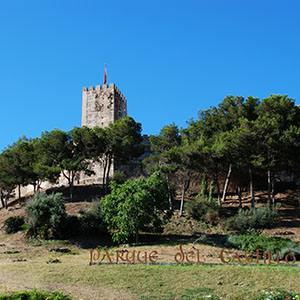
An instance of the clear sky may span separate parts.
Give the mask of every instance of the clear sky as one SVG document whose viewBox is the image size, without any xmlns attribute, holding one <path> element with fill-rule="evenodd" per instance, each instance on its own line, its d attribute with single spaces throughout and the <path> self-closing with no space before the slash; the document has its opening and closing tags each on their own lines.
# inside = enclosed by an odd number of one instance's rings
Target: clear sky
<svg viewBox="0 0 300 300">
<path fill-rule="evenodd" d="M 197 117 L 197 111 L 217 104 L 227 95 L 252 96 L 263 98 L 273 94 L 286 94 L 300 104 L 300 1 L 296 0 L 184 0 L 105 0 L 0 0 L 0 72 L 1 104 L 0 151 L 22 136 L 37 137 L 42 131 L 56 129 L 69 130 L 81 123 L 82 88 L 103 83 L 104 63 L 107 62 L 107 83 L 115 83 L 127 99 L 129 115 L 142 124 L 144 134 L 158 134 L 162 127 L 174 121 L 179 127 L 185 127 L 188 119 Z"/>
</svg>

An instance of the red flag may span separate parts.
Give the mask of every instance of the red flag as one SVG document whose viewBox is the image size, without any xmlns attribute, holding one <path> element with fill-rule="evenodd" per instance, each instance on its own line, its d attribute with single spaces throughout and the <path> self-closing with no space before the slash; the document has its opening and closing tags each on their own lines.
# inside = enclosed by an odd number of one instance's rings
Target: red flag
<svg viewBox="0 0 300 300">
<path fill-rule="evenodd" d="M 106 69 L 106 65 L 105 63 L 105 68 L 104 79 L 104 83 L 105 85 L 107 80 Z"/>
</svg>

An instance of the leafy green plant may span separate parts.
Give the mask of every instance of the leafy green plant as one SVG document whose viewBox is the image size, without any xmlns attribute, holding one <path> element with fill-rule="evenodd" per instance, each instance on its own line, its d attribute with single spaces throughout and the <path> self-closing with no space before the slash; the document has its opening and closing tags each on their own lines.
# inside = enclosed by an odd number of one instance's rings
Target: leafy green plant
<svg viewBox="0 0 300 300">
<path fill-rule="evenodd" d="M 25 291 L 21 292 L 13 293 L 9 295 L 4 294 L 0 295 L 0 300 L 72 300 L 73 298 L 69 296 L 61 294 L 60 292 L 48 293 L 36 290 L 32 290 L 34 291 Z"/>
<path fill-rule="evenodd" d="M 219 219 L 220 209 L 215 201 L 202 200 L 193 199 L 187 203 L 186 206 L 186 211 L 189 216 L 196 220 L 200 221 L 204 221 L 213 224 L 217 223 Z"/>
<path fill-rule="evenodd" d="M 48 195 L 44 192 L 35 195 L 33 199 L 27 206 L 27 210 L 29 227 L 28 234 L 32 237 L 37 237 L 45 239 L 61 238 L 64 233 L 66 221 L 66 216 L 65 207 L 62 194 L 60 193 Z"/>
<path fill-rule="evenodd" d="M 25 222 L 25 220 L 23 216 L 12 216 L 5 220 L 4 224 L 5 232 L 9 234 L 15 233 L 19 231 L 23 230 Z"/>
<path fill-rule="evenodd" d="M 235 218 L 235 229 L 240 232 L 243 233 L 251 231 L 254 231 L 259 229 L 270 228 L 278 221 L 278 205 L 273 207 L 267 207 L 251 208 L 248 210 L 239 209 L 238 214 Z"/>
<path fill-rule="evenodd" d="M 125 176 L 124 172 L 117 170 L 116 170 L 113 175 L 112 179 L 110 180 L 112 180 L 119 184 L 123 184 L 126 180 L 126 174 Z"/>
<path fill-rule="evenodd" d="M 110 186 L 111 190 L 111 194 L 102 199 L 102 209 L 104 213 L 104 219 L 108 227 L 111 231 L 112 237 L 115 242 L 122 243 L 127 242 L 135 236 L 138 242 L 139 231 L 144 229 L 150 224 L 155 228 L 160 227 L 165 219 L 169 217 L 168 213 L 170 209 L 168 200 L 169 192 L 167 183 L 162 173 L 158 171 L 148 178 L 132 179 L 127 180 L 124 184 L 119 185 L 115 182 L 111 182 Z"/>
<path fill-rule="evenodd" d="M 251 234 L 247 234 L 233 235 L 228 236 L 227 241 L 227 245 L 241 250 L 252 252 L 258 250 L 261 252 L 266 252 L 270 251 L 273 255 L 277 250 L 279 254 L 279 259 L 282 259 L 287 253 L 292 252 L 298 258 L 300 254 L 300 244 L 287 239 L 284 239 L 275 237 L 271 237 L 260 235 L 256 233 Z"/>
</svg>

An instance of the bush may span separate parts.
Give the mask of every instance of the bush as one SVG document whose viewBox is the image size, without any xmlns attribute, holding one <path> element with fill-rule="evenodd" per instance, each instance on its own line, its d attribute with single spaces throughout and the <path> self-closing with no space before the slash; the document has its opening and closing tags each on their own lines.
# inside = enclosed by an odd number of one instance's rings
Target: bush
<svg viewBox="0 0 300 300">
<path fill-rule="evenodd" d="M 258 229 L 271 228 L 278 220 L 278 206 L 274 207 L 266 207 L 252 208 L 248 210 L 239 209 L 238 214 L 235 218 L 235 229 L 242 233 L 248 232 L 250 231 L 254 231 Z"/>
<path fill-rule="evenodd" d="M 200 200 L 194 199 L 189 202 L 187 202 L 186 207 L 186 211 L 189 216 L 196 220 L 201 221 L 207 222 L 214 225 L 218 223 L 219 219 L 220 209 L 216 202 L 212 201 L 204 200 Z"/>
<path fill-rule="evenodd" d="M 25 221 L 24 217 L 22 216 L 12 216 L 5 220 L 4 225 L 4 226 L 6 233 L 10 234 L 15 233 L 19 231 L 24 229 Z"/>
<path fill-rule="evenodd" d="M 118 185 L 116 182 L 112 181 L 110 185 L 111 190 L 111 194 L 102 199 L 102 206 L 105 221 L 112 234 L 113 241 L 119 243 L 126 243 L 135 236 L 138 242 L 138 235 L 140 230 L 144 230 L 149 224 L 157 228 L 161 226 L 164 220 L 168 219 L 170 210 L 168 198 L 169 198 L 169 191 L 167 183 L 162 173 L 160 172 L 155 172 L 152 176 L 147 179 L 143 178 L 137 179 L 129 179 L 123 184 Z"/>
<path fill-rule="evenodd" d="M 69 296 L 64 295 L 59 292 L 49 293 L 45 293 L 40 291 L 34 290 L 32 291 L 26 291 L 17 293 L 13 293 L 9 295 L 5 295 L 5 294 L 0 295 L 0 300 L 72 300 L 73 298 Z"/>
<path fill-rule="evenodd" d="M 118 184 L 123 184 L 126 180 L 126 174 L 125 176 L 124 172 L 117 170 L 114 173 L 114 174 L 111 180 L 115 181 Z"/>
<path fill-rule="evenodd" d="M 103 220 L 103 213 L 101 207 L 101 203 L 99 200 L 93 202 L 93 207 L 89 210 L 80 212 L 82 216 L 79 218 L 80 226 L 80 232 L 84 234 L 91 235 L 95 235 L 100 234 L 107 231 L 106 228 L 105 224 Z"/>
<path fill-rule="evenodd" d="M 231 235 L 227 238 L 227 245 L 241 250 L 252 252 L 258 250 L 261 252 L 266 252 L 270 251 L 274 260 L 276 257 L 276 251 L 278 251 L 278 256 L 280 260 L 284 258 L 286 254 L 291 253 L 295 254 L 296 259 L 300 259 L 300 244 L 287 239 L 284 239 L 275 237 L 271 237 L 260 235 L 256 233 L 251 234 Z"/>
<path fill-rule="evenodd" d="M 66 216 L 65 207 L 62 194 L 60 193 L 48 195 L 44 192 L 36 194 L 32 201 L 28 204 L 27 209 L 29 228 L 28 233 L 30 236 L 37 237 L 44 239 L 49 239 L 62 238 L 65 228 L 66 220 Z"/>
</svg>

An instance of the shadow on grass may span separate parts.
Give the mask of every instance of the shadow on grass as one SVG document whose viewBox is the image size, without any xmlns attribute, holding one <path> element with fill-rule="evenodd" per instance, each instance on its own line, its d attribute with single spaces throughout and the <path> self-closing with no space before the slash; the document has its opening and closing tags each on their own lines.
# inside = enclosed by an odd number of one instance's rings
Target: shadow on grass
<svg viewBox="0 0 300 300">
<path fill-rule="evenodd" d="M 166 246 L 170 246 L 185 245 L 193 243 L 197 244 L 208 245 L 221 248 L 224 247 L 227 237 L 227 235 L 215 234 L 211 234 L 193 235 L 189 236 L 185 235 L 162 235 L 156 234 L 144 233 L 140 235 L 139 244 L 132 241 L 127 244 L 123 244 L 119 245 L 113 242 L 109 234 L 108 233 L 97 236 L 77 236 L 73 237 L 68 240 L 70 243 L 75 244 L 83 249 L 96 248 L 126 247 L 143 246 L 151 246 L 155 245 Z"/>
</svg>

